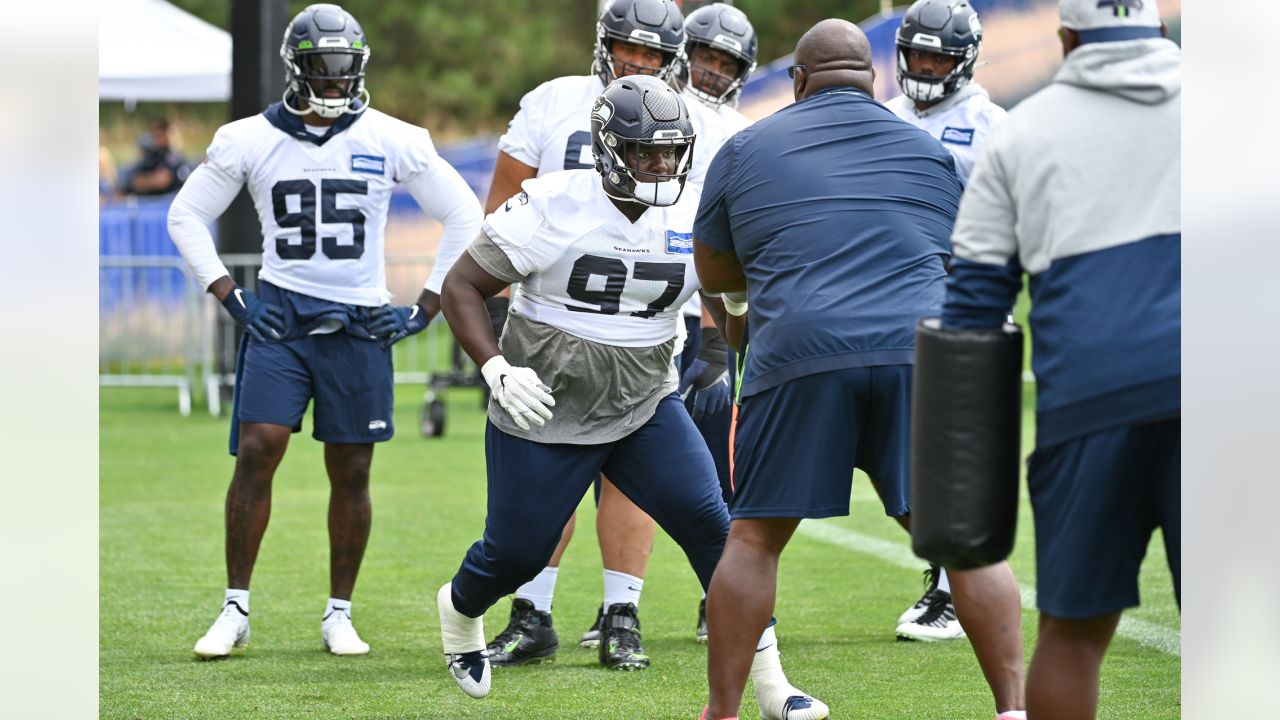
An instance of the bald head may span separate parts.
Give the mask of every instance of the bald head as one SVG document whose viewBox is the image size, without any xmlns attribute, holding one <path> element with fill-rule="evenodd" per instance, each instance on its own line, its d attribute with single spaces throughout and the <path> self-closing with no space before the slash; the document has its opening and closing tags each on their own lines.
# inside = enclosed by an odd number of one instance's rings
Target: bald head
<svg viewBox="0 0 1280 720">
<path fill-rule="evenodd" d="M 797 101 L 823 89 L 836 86 L 852 86 L 871 95 L 873 88 L 874 74 L 870 44 L 866 36 L 858 26 L 845 20 L 832 18 L 819 22 L 803 35 L 797 44 L 794 56 L 796 63 L 805 67 L 796 73 L 794 92 Z"/>
</svg>

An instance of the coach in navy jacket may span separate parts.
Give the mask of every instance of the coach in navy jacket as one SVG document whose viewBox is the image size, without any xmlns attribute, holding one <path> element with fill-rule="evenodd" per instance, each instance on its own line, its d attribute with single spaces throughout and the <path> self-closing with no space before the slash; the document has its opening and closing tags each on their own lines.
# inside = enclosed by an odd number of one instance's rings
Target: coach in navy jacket
<svg viewBox="0 0 1280 720">
<path fill-rule="evenodd" d="M 796 102 L 735 135 L 720 149 L 710 166 L 694 228 L 696 269 L 706 292 L 746 294 L 750 330 L 734 449 L 734 488 L 729 539 L 708 595 L 710 708 L 705 718 L 734 717 L 752 655 L 751 633 L 764 628 L 774 603 L 777 560 L 800 519 L 847 515 L 854 467 L 868 472 L 888 514 L 908 524 L 910 396 L 916 322 L 941 311 L 952 230 L 962 190 L 951 154 L 925 132 L 900 119 L 871 97 L 873 74 L 867 38 L 855 25 L 842 20 L 825 20 L 799 40 L 791 73 Z M 952 575 L 957 608 L 970 599 L 964 619 L 994 692 L 997 712 L 1022 709 L 1022 658 L 1017 585 L 1006 563 Z M 977 601 L 975 591 L 1000 601 Z M 733 313 L 740 296 L 725 305 Z"/>
</svg>

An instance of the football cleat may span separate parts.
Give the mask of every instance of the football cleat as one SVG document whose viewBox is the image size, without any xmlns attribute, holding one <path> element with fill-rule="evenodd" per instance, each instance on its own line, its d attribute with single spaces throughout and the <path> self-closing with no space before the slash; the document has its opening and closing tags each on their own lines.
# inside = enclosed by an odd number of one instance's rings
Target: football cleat
<svg viewBox="0 0 1280 720">
<path fill-rule="evenodd" d="M 353 625 L 348 611 L 335 609 L 322 620 L 322 642 L 325 649 L 332 654 L 340 656 L 351 656 L 368 654 L 370 647 L 359 636 Z"/>
<path fill-rule="evenodd" d="M 600 638 L 600 629 L 604 614 L 604 608 L 602 604 L 598 610 L 597 615 L 593 624 L 580 638 L 580 646 L 584 648 L 594 648 L 598 647 Z"/>
<path fill-rule="evenodd" d="M 490 663 L 495 667 L 510 666 L 548 661 L 554 657 L 559 647 L 558 637 L 553 627 L 550 613 L 536 610 L 531 601 L 518 597 L 513 599 L 508 626 L 488 644 L 486 651 Z"/>
<path fill-rule="evenodd" d="M 695 631 L 695 641 L 705 645 L 708 641 L 708 631 L 706 611 L 706 598 L 704 597 L 699 604 L 698 619 Z"/>
<path fill-rule="evenodd" d="M 464 693 L 473 698 L 483 698 L 490 692 L 492 681 L 491 666 L 484 651 L 483 618 L 471 618 L 464 615 L 455 608 L 452 602 L 452 582 L 443 585 L 437 595 L 437 606 L 440 618 L 441 634 L 446 664 L 449 673 Z"/>
<path fill-rule="evenodd" d="M 792 685 L 781 668 L 780 657 L 776 643 L 757 649 L 752 665 L 750 676 L 762 720 L 822 720 L 829 717 L 829 707 L 824 703 Z"/>
<path fill-rule="evenodd" d="M 897 626 L 912 622 L 922 615 L 929 606 L 934 592 L 938 587 L 940 576 L 940 566 L 932 565 L 924 571 L 925 581 L 925 592 L 917 602 L 901 614 L 897 622 Z"/>
<path fill-rule="evenodd" d="M 249 640 L 250 632 L 248 614 L 235 601 L 231 600 L 226 602 L 221 613 L 206 633 L 195 644 L 193 651 L 198 657 L 206 659 L 229 656 L 232 649 L 246 646 Z"/>
<path fill-rule="evenodd" d="M 600 663 L 610 670 L 639 670 L 647 668 L 651 662 L 641 645 L 640 625 L 635 604 L 630 603 L 613 604 L 602 617 L 598 653 Z"/>
<path fill-rule="evenodd" d="M 950 593 L 942 590 L 934 590 L 929 605 L 921 615 L 913 621 L 901 624 L 896 629 L 898 639 L 931 642 L 953 640 L 967 637 L 958 620 Z"/>
<path fill-rule="evenodd" d="M 486 697 L 491 689 L 491 666 L 488 658 L 483 651 L 472 651 L 467 653 L 453 654 L 446 653 L 445 657 L 448 670 L 460 688 L 470 697 L 478 699 Z"/>
</svg>

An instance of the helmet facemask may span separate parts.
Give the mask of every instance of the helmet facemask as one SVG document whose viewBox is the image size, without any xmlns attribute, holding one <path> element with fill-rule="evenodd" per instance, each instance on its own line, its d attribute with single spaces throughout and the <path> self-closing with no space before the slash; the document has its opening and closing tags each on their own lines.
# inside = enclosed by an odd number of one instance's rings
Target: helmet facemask
<svg viewBox="0 0 1280 720">
<path fill-rule="evenodd" d="M 295 114 L 303 115 L 312 112 L 323 118 L 337 118 L 345 114 L 358 114 L 369 106 L 369 94 L 364 86 L 365 70 L 370 52 L 367 46 L 356 49 L 335 47 L 311 50 L 294 50 L 286 46 L 282 54 L 285 60 L 288 85 L 286 93 L 304 101 L 308 109 L 300 110 L 286 99 L 285 106 Z M 339 95 L 326 94 L 326 90 L 332 90 L 336 85 L 340 91 Z"/>
<path fill-rule="evenodd" d="M 899 42 L 898 47 L 897 81 L 905 95 L 916 102 L 935 102 L 951 95 L 965 86 L 972 76 L 972 70 L 978 49 L 976 45 L 967 47 L 962 51 L 955 51 L 944 48 L 936 48 L 924 49 Z M 956 66 L 946 74 L 941 76 L 910 72 L 907 58 L 910 50 L 928 52 L 958 59 Z"/>
<path fill-rule="evenodd" d="M 601 133 L 604 155 L 598 159 L 606 193 L 617 199 L 657 207 L 673 206 L 681 196 L 691 169 L 692 150 L 694 139 L 675 130 L 657 131 L 652 142 L 623 139 L 610 132 Z M 670 153 L 672 171 L 668 173 L 656 173 L 642 169 L 645 159 L 649 153 Z M 662 134 L 671 134 L 670 139 L 661 139 Z"/>
<path fill-rule="evenodd" d="M 746 61 L 722 48 L 717 48 L 701 43 L 691 45 L 686 63 L 688 77 L 684 91 L 711 106 L 718 106 L 735 99 L 747 79 L 754 70 L 755 64 Z M 706 67 L 695 64 L 693 50 L 696 46 L 725 53 L 737 61 L 738 71 L 734 76 L 726 75 Z"/>
<path fill-rule="evenodd" d="M 616 37 L 598 24 L 598 38 L 594 53 L 592 70 L 606 86 L 620 77 L 640 75 L 654 76 L 668 82 L 672 77 L 672 71 L 679 63 L 684 61 L 683 48 L 673 51 L 654 41 L 639 37 Z M 663 53 L 663 63 L 657 68 L 637 64 L 616 58 L 612 51 L 612 45 L 615 40 L 620 40 L 634 44 L 656 49 Z M 652 35 L 637 29 L 632 35 Z M 622 72 L 618 73 L 619 67 Z"/>
</svg>

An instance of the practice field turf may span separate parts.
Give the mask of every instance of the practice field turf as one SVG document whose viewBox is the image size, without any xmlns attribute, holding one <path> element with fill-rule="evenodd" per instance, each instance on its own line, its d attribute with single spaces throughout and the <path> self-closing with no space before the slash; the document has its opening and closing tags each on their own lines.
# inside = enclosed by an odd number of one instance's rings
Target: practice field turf
<svg viewBox="0 0 1280 720">
<path fill-rule="evenodd" d="M 253 579 L 251 645 L 224 661 L 197 662 L 190 649 L 218 613 L 224 586 L 222 505 L 233 462 L 225 452 L 227 421 L 198 413 L 180 418 L 170 390 L 104 389 L 100 396 L 100 714 L 104 719 L 281 718 L 693 719 L 706 700 L 705 648 L 692 640 L 700 591 L 678 547 L 659 534 L 641 604 L 645 646 L 654 661 L 651 670 L 635 673 L 607 673 L 575 641 L 592 620 L 601 596 L 600 564 L 590 500 L 581 505 L 577 534 L 560 572 L 554 616 L 563 646 L 554 664 L 495 671 L 493 694 L 480 702 L 463 696 L 444 670 L 434 605 L 435 590 L 453 574 L 466 549 L 482 532 L 484 513 L 483 417 L 475 390 L 450 391 L 447 437 L 427 440 L 416 434 L 421 388 L 405 387 L 398 394 L 396 439 L 377 448 L 373 470 L 373 532 L 354 599 L 354 621 L 373 651 L 362 658 L 333 658 L 321 649 L 319 623 L 328 593 L 325 479 L 320 445 L 309 438 L 310 424 L 295 439 L 275 481 L 272 518 Z M 781 562 L 777 613 L 783 662 L 793 682 L 829 703 L 833 718 L 990 720 L 994 707 L 967 641 L 928 645 L 894 641 L 895 618 L 920 595 L 922 562 L 911 555 L 907 536 L 881 511 L 865 478 L 856 483 L 851 517 L 803 524 Z M 1101 718 L 1179 718 L 1179 622 L 1161 542 L 1157 537 L 1142 569 L 1142 607 L 1128 614 L 1103 669 Z M 1025 493 L 1013 568 L 1033 604 L 1034 566 L 1031 519 Z M 504 599 L 484 619 L 489 637 L 504 627 L 509 604 Z M 1034 643 L 1037 614 L 1025 609 L 1022 624 L 1029 659 Z M 757 717 L 749 686 L 741 717 Z"/>
</svg>

